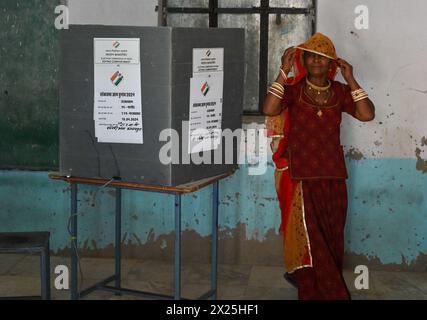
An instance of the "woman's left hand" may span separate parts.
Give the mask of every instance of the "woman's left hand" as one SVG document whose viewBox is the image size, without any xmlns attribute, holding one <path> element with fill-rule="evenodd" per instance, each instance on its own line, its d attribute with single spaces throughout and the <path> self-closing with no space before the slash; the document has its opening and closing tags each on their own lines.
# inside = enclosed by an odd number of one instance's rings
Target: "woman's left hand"
<svg viewBox="0 0 427 320">
<path fill-rule="evenodd" d="M 342 59 L 338 58 L 336 61 L 338 66 L 340 67 L 342 75 L 347 82 L 348 82 L 354 79 L 353 70 L 353 66 L 351 65 L 346 61 Z"/>
</svg>

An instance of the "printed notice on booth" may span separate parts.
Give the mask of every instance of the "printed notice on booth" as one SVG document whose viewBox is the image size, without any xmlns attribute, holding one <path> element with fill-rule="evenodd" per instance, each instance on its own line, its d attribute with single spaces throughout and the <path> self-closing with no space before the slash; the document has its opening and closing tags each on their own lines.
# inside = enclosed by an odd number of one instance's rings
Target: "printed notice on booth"
<svg viewBox="0 0 427 320">
<path fill-rule="evenodd" d="M 220 144 L 222 137 L 222 119 L 223 97 L 224 73 L 224 48 L 193 48 L 193 76 L 190 80 L 189 145 L 189 153 L 195 153 L 213 150 L 216 150 Z"/>
<path fill-rule="evenodd" d="M 224 72 L 224 48 L 197 48 L 193 50 L 193 76 L 202 75 L 217 72 Z"/>
<path fill-rule="evenodd" d="M 100 143 L 143 144 L 143 126 L 141 80 L 140 38 L 94 38 L 94 113 L 95 135 Z"/>
<path fill-rule="evenodd" d="M 194 77 L 190 80 L 190 108 L 189 131 L 189 153 L 195 153 L 217 149 L 221 141 L 222 135 L 222 117 L 223 95 L 223 74 L 212 74 L 204 76 Z"/>
</svg>

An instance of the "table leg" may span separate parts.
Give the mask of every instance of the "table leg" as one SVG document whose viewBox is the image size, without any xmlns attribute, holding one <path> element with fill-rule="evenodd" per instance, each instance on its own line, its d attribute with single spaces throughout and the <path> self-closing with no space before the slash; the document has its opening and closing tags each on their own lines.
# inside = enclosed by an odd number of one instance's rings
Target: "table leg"
<svg viewBox="0 0 427 320">
<path fill-rule="evenodd" d="M 78 213 L 77 204 L 77 198 L 78 188 L 76 183 L 71 183 L 71 229 L 70 240 L 71 250 L 70 254 L 71 258 L 71 300 L 78 300 L 78 270 L 77 251 L 76 253 L 77 247 L 77 211 Z"/>
<path fill-rule="evenodd" d="M 175 297 L 174 295 L 175 300 L 181 300 L 181 194 L 176 194 L 175 197 Z"/>
<path fill-rule="evenodd" d="M 50 253 L 49 242 L 48 240 L 46 248 L 43 249 L 41 253 L 40 259 L 41 263 L 40 267 L 41 273 L 41 283 L 42 299 L 45 300 L 51 300 L 50 279 Z"/>
<path fill-rule="evenodd" d="M 212 246 L 211 250 L 212 254 L 211 269 L 211 289 L 214 293 L 212 297 L 213 300 L 217 300 L 217 290 L 218 286 L 217 284 L 218 262 L 218 218 L 219 196 L 219 183 L 220 182 L 216 181 L 213 186 L 212 221 Z"/>
<path fill-rule="evenodd" d="M 115 283 L 115 288 L 121 288 L 121 227 L 122 205 L 121 207 L 122 192 L 120 188 L 116 188 L 116 214 L 115 229 L 116 227 L 115 234 L 115 278 L 116 276 Z"/>
</svg>

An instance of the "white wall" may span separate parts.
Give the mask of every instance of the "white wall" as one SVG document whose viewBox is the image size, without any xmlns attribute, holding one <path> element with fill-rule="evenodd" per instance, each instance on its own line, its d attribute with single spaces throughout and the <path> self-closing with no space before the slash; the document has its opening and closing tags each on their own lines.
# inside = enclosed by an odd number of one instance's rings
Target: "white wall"
<svg viewBox="0 0 427 320">
<path fill-rule="evenodd" d="M 67 4 L 69 8 L 69 14 L 70 24 L 91 24 L 114 25 L 148 26 L 158 26 L 158 15 L 155 11 L 155 7 L 158 3 L 158 0 L 67 0 Z"/>
<path fill-rule="evenodd" d="M 346 146 L 358 148 L 366 157 L 415 158 L 415 150 L 420 147 L 423 157 L 427 158 L 427 147 L 422 141 L 423 137 L 427 137 L 427 20 L 425 14 L 427 10 L 427 0 L 409 0 L 405 1 L 393 0 L 319 0 L 318 5 L 318 31 L 329 35 L 335 43 L 339 55 L 353 64 L 357 78 L 371 96 L 377 107 L 377 120 L 371 123 L 362 124 L 346 118 L 343 124 L 343 141 Z M 370 17 L 368 30 L 357 30 L 355 26 L 355 8 L 361 4 L 368 6 Z"/>
</svg>

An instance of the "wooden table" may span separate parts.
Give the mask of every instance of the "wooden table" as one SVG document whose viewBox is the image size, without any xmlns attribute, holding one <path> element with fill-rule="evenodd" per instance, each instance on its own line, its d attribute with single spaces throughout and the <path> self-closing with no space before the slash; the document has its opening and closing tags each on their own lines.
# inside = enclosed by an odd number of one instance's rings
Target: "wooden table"
<svg viewBox="0 0 427 320">
<path fill-rule="evenodd" d="M 183 194 L 190 194 L 208 186 L 212 185 L 213 196 L 212 207 L 212 226 L 211 281 L 211 289 L 198 299 L 203 300 L 211 298 L 216 300 L 217 296 L 218 228 L 219 184 L 220 181 L 234 174 L 234 171 L 228 173 L 194 182 L 174 187 L 162 186 L 157 186 L 113 180 L 96 179 L 79 177 L 70 177 L 62 176 L 56 173 L 49 174 L 50 179 L 64 181 L 70 184 L 71 190 L 71 198 L 70 235 L 71 247 L 70 251 L 71 259 L 71 284 L 70 288 L 72 300 L 80 299 L 97 290 L 109 291 L 118 294 L 124 294 L 141 296 L 149 298 L 169 300 L 181 300 L 181 215 L 182 205 L 181 200 Z M 122 189 L 134 190 L 175 195 L 175 242 L 174 255 L 175 260 L 174 264 L 175 280 L 174 296 L 170 296 L 122 288 L 121 283 L 121 232 L 122 208 L 121 199 Z M 78 284 L 77 227 L 78 210 L 77 212 L 78 187 L 80 185 L 92 185 L 106 187 L 115 189 L 116 193 L 115 228 L 115 274 L 82 291 L 79 291 Z M 114 286 L 107 285 L 114 281 Z"/>
</svg>

